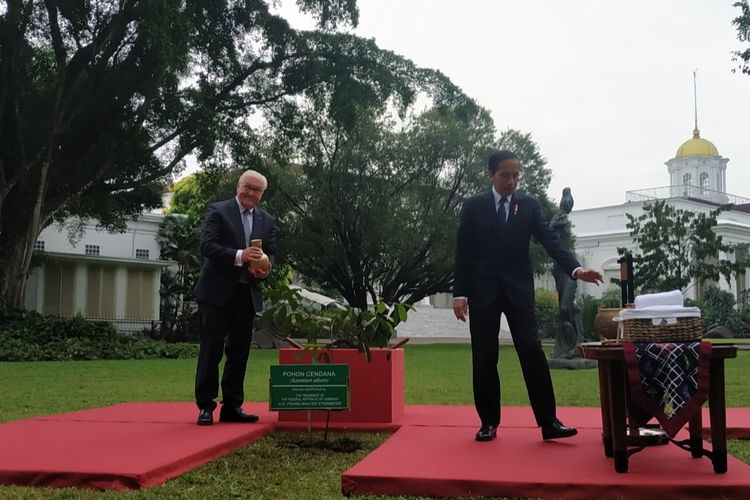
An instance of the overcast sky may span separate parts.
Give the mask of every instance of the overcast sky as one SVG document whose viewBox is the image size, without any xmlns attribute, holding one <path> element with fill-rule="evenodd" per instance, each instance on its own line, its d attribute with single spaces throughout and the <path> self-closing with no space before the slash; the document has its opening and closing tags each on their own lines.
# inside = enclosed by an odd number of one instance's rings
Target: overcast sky
<svg viewBox="0 0 750 500">
<path fill-rule="evenodd" d="M 720 154 L 730 160 L 727 169 L 728 192 L 750 198 L 750 76 L 731 72 L 739 64 L 732 61 L 732 52 L 743 48 L 730 21 L 740 13 L 731 0 L 631 0 L 624 2 L 584 0 L 359 0 L 360 24 L 354 32 L 425 67 L 439 69 L 481 105 L 490 110 L 498 131 L 512 128 L 531 133 L 553 173 L 550 195 L 558 200 L 563 187 L 571 186 L 577 209 L 624 203 L 625 191 L 665 186 L 669 183 L 665 162 L 674 156 L 678 147 L 692 136 L 694 120 L 693 71 L 697 69 L 698 124 L 702 137 L 714 142 Z M 287 1 L 281 12 L 297 27 L 309 27 L 301 17 L 292 15 L 294 3 Z"/>
</svg>

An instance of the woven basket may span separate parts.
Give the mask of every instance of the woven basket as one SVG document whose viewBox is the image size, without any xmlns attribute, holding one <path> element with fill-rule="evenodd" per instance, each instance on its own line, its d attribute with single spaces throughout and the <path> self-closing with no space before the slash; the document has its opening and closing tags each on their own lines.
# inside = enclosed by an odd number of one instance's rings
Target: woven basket
<svg viewBox="0 0 750 500">
<path fill-rule="evenodd" d="M 654 324 L 652 319 L 627 319 L 620 322 L 622 330 L 622 338 L 624 341 L 637 342 L 685 342 L 700 341 L 702 337 L 702 326 L 700 317 L 678 317 L 674 323 L 668 323 L 665 319 L 659 324 Z"/>
</svg>

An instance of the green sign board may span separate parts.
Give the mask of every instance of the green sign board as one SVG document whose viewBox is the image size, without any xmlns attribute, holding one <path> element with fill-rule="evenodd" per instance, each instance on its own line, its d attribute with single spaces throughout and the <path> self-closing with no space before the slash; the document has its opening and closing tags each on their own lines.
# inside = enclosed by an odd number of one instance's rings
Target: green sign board
<svg viewBox="0 0 750 500">
<path fill-rule="evenodd" d="M 270 365 L 270 410 L 349 410 L 349 366 L 345 364 L 300 364 L 296 365 Z"/>
</svg>

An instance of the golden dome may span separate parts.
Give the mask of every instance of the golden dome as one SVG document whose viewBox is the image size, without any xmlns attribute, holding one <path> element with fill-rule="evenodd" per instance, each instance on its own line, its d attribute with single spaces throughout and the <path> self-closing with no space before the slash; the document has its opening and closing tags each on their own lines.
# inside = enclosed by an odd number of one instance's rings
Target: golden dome
<svg viewBox="0 0 750 500">
<path fill-rule="evenodd" d="M 698 128 L 696 127 L 693 132 L 693 138 L 686 141 L 678 148 L 676 155 L 677 158 L 692 156 L 718 156 L 719 154 L 717 149 L 713 143 L 705 139 L 701 138 Z"/>
</svg>

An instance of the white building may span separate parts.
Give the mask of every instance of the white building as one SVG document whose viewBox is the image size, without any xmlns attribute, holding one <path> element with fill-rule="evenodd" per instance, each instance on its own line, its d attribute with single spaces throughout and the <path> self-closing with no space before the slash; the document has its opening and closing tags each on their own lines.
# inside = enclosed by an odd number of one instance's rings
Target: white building
<svg viewBox="0 0 750 500">
<path fill-rule="evenodd" d="M 637 217 L 643 213 L 643 206 L 650 201 L 665 199 L 676 208 L 696 213 L 713 211 L 719 204 L 732 202 L 735 208 L 718 216 L 715 230 L 727 244 L 750 243 L 750 200 L 731 195 L 726 192 L 726 171 L 728 159 L 721 156 L 713 143 L 701 137 L 696 123 L 692 138 L 684 142 L 678 149 L 674 157 L 666 162 L 669 178 L 669 186 L 627 192 L 624 204 L 572 211 L 570 216 L 576 241 L 576 251 L 583 266 L 601 270 L 605 278 L 605 286 L 613 278 L 619 278 L 618 247 L 632 248 L 634 244 L 626 225 L 628 220 L 626 214 Z M 736 295 L 748 288 L 748 273 L 728 283 L 724 278 L 714 285 Z M 579 293 L 600 297 L 607 287 L 580 282 L 578 288 Z M 696 283 L 683 292 L 686 297 L 695 299 L 703 292 Z M 735 259 L 733 255 L 720 255 L 719 258 Z M 635 268 L 636 287 L 638 278 Z"/>
<path fill-rule="evenodd" d="M 136 221 L 128 221 L 126 231 L 122 233 L 110 233 L 96 227 L 97 221 L 89 221 L 83 228 L 82 238 L 74 245 L 69 241 L 67 229 L 56 224 L 43 229 L 34 247 L 42 256 L 42 265 L 31 269 L 26 283 L 25 308 L 45 314 L 67 317 L 80 315 L 86 318 L 112 321 L 123 331 L 138 331 L 155 326 L 159 320 L 159 294 L 161 270 L 174 262 L 159 260 L 160 249 L 155 236 L 164 217 L 159 214 L 142 214 Z"/>
</svg>

